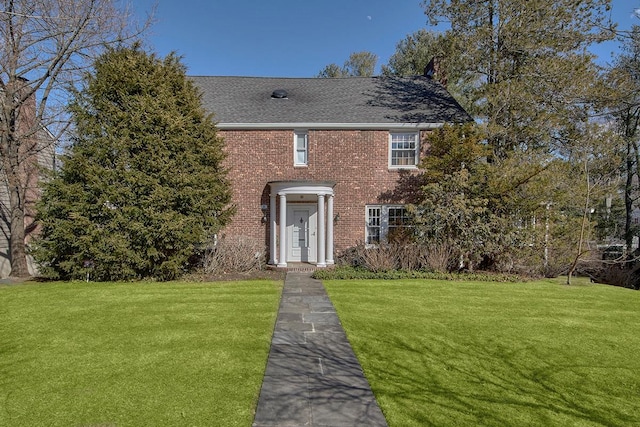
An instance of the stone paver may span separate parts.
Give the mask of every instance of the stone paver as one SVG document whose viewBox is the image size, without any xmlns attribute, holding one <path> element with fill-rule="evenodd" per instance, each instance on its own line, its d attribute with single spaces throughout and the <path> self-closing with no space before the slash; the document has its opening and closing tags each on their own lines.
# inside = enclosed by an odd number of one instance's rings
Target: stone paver
<svg viewBox="0 0 640 427">
<path fill-rule="evenodd" d="M 286 278 L 267 366 L 261 390 L 253 427 L 281 427 L 306 426 L 317 427 L 388 426 L 378 405 L 325 290 L 320 281 L 312 279 L 308 272 L 289 272 Z"/>
</svg>

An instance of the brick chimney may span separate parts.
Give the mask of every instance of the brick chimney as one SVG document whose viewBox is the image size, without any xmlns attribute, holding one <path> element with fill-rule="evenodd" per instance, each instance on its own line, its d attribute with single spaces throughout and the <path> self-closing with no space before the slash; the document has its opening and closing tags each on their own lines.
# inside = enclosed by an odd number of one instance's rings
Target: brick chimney
<svg viewBox="0 0 640 427">
<path fill-rule="evenodd" d="M 446 88 L 447 86 L 447 79 L 446 72 L 444 66 L 444 58 L 441 56 L 434 56 L 425 68 L 424 72 L 424 76 L 437 81 Z"/>
</svg>

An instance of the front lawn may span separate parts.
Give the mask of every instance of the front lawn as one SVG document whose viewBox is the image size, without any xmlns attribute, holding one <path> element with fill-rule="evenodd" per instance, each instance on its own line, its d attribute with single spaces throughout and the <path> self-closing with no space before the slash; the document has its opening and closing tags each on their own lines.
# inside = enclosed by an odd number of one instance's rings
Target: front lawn
<svg viewBox="0 0 640 427">
<path fill-rule="evenodd" d="M 208 426 L 250 426 L 265 368 L 282 284 L 272 281 L 246 281 L 229 283 L 122 283 L 112 284 L 78 283 L 28 284 L 13 286 L 0 286 L 0 426 Z"/>
<path fill-rule="evenodd" d="M 625 426 L 640 425 L 640 292 L 600 285 L 567 286 L 551 281 L 511 283 L 452 282 L 417 280 L 383 281 L 324 281 L 350 340 L 390 426 Z"/>
</svg>

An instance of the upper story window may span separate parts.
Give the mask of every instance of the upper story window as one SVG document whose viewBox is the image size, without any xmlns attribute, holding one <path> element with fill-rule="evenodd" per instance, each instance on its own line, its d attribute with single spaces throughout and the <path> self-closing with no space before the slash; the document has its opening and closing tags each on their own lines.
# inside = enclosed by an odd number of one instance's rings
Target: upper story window
<svg viewBox="0 0 640 427">
<path fill-rule="evenodd" d="M 296 131 L 294 134 L 294 166 L 304 166 L 308 165 L 308 133 L 304 131 Z"/>
<path fill-rule="evenodd" d="M 389 141 L 390 149 L 390 157 L 389 166 L 392 168 L 416 168 L 419 160 L 419 133 L 415 132 L 391 132 Z"/>
</svg>

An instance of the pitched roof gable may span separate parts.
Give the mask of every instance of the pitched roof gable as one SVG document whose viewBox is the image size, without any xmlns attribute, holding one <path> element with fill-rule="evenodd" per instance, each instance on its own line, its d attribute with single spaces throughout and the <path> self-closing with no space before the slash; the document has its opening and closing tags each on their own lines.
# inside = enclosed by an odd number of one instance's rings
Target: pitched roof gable
<svg viewBox="0 0 640 427">
<path fill-rule="evenodd" d="M 221 128 L 251 126 L 275 127 L 300 124 L 333 126 L 337 125 L 371 127 L 384 126 L 388 127 L 401 126 L 427 127 L 448 122 L 461 122 L 470 121 L 471 117 L 440 84 L 426 77 L 380 77 L 320 78 L 279 78 L 198 76 L 190 78 L 202 92 L 202 102 L 206 110 L 214 113 L 214 118 Z M 272 98 L 273 92 L 280 89 L 286 90 L 287 98 Z"/>
</svg>

